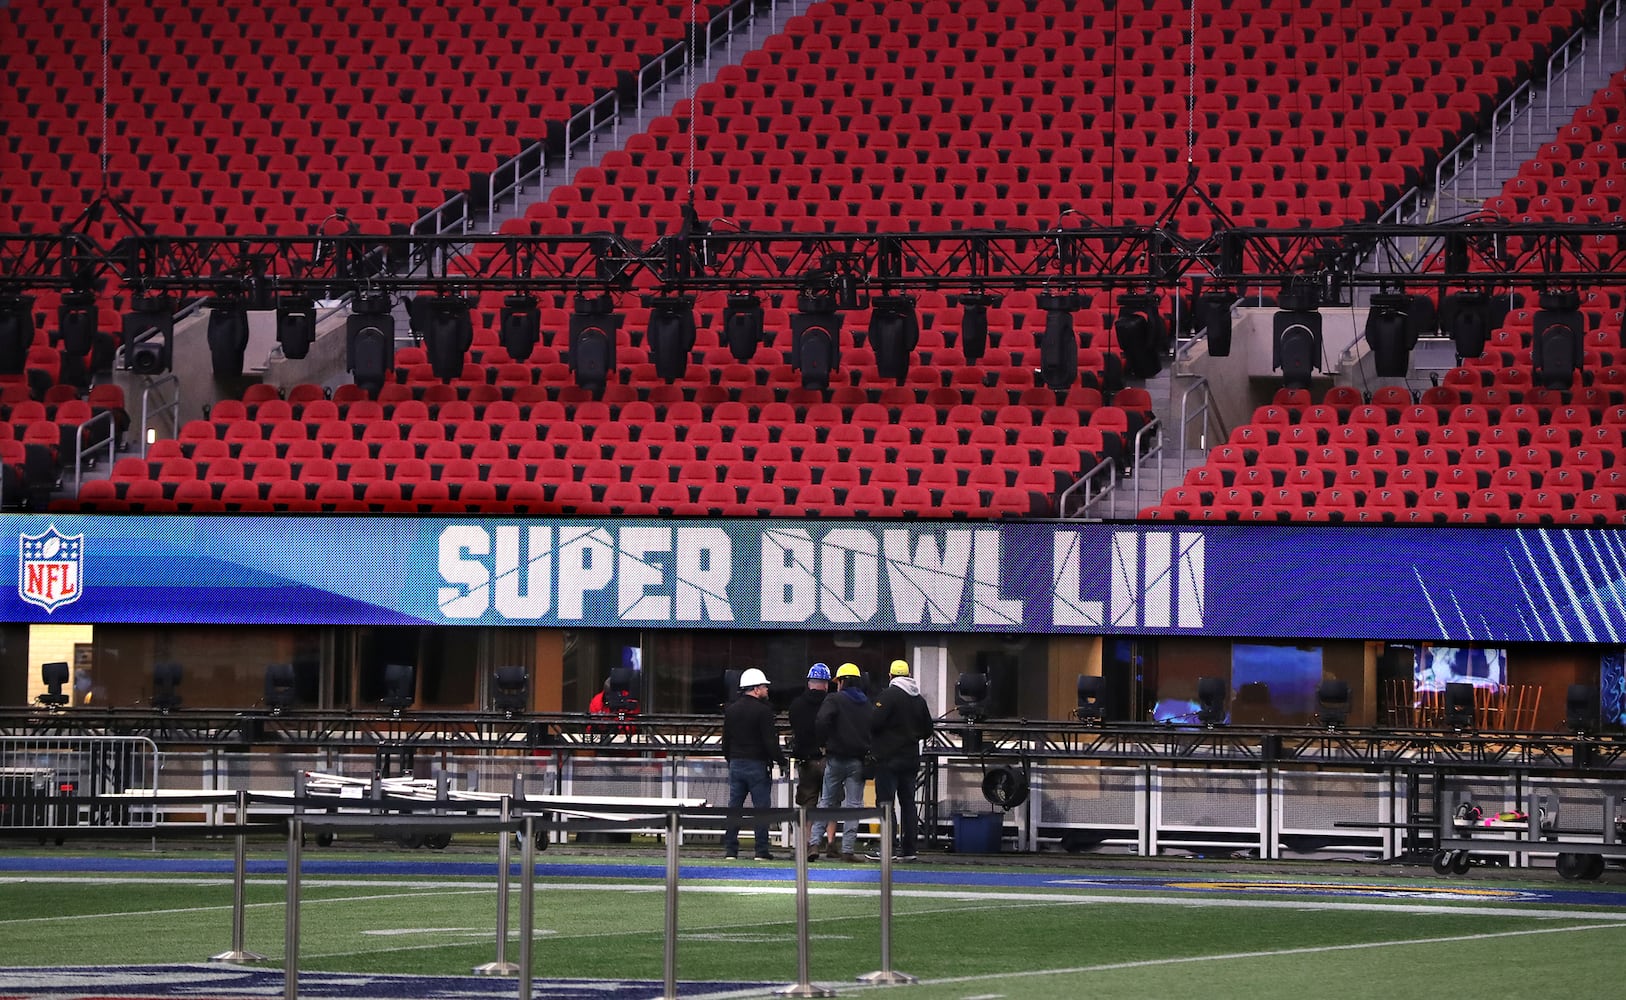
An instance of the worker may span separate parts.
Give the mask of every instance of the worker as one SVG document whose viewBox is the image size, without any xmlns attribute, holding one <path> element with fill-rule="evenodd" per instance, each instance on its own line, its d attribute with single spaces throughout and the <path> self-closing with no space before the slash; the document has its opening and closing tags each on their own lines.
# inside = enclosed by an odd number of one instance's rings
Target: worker
<svg viewBox="0 0 1626 1000">
<path fill-rule="evenodd" d="M 838 808 L 845 804 L 856 809 L 863 804 L 863 769 L 871 744 L 871 723 L 874 707 L 864 690 L 862 674 L 854 663 L 844 663 L 836 671 L 837 691 L 826 698 L 815 719 L 818 739 L 825 755 L 825 770 L 819 805 L 821 809 Z M 850 862 L 859 860 L 855 853 L 858 821 L 848 819 L 842 823 L 841 860 Z M 816 821 L 809 845 L 809 861 L 817 860 L 819 848 L 831 824 L 826 820 Z"/>
<path fill-rule="evenodd" d="M 783 771 L 788 771 L 788 760 L 780 747 L 774 710 L 768 700 L 769 684 L 763 671 L 753 667 L 742 671 L 738 685 L 741 695 L 725 709 L 722 733 L 722 751 L 728 766 L 729 800 L 730 814 L 725 828 L 723 844 L 725 859 L 736 859 L 739 854 L 740 812 L 748 795 L 755 810 L 771 809 L 772 769 L 776 765 Z M 761 814 L 754 825 L 756 860 L 773 860 L 769 839 L 769 823 Z"/>
<path fill-rule="evenodd" d="M 930 736 L 933 726 L 933 717 L 907 662 L 901 659 L 893 661 L 889 668 L 890 682 L 879 697 L 872 721 L 871 755 L 875 761 L 875 787 L 877 804 L 883 806 L 895 802 L 899 834 L 895 858 L 900 861 L 917 861 L 918 814 L 914 798 L 921 756 L 921 741 Z"/>
</svg>

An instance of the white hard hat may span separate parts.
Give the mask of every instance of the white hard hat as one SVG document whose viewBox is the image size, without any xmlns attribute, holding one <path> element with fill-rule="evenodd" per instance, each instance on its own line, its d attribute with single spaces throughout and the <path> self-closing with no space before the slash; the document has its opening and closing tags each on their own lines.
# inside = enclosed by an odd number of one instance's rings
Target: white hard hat
<svg viewBox="0 0 1626 1000">
<path fill-rule="evenodd" d="M 739 688 L 743 690 L 770 684 L 762 670 L 753 667 L 745 670 L 741 673 L 739 680 Z"/>
</svg>

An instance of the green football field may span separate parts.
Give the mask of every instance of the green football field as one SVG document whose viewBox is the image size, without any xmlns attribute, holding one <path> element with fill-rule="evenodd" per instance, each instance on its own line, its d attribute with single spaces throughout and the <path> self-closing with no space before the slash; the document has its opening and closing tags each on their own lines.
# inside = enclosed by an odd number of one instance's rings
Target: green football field
<svg viewBox="0 0 1626 1000">
<path fill-rule="evenodd" d="M 1565 883 L 1548 873 L 1479 869 L 1458 879 L 1440 879 L 1426 869 L 1375 865 L 1369 878 L 1344 867 L 1252 869 L 1242 862 L 1170 868 L 1144 862 L 970 865 L 945 859 L 900 867 L 894 895 L 893 966 L 922 979 L 901 994 L 919 998 L 1338 997 L 1429 998 L 1496 992 L 1570 998 L 1620 996 L 1626 976 L 1626 898 L 1614 868 L 1598 883 Z M 142 852 L 109 863 L 86 851 L 75 864 L 33 861 L 58 857 L 0 847 L 0 967 L 198 963 L 230 946 L 232 895 L 227 854 Z M 301 906 L 300 969 L 460 977 L 495 956 L 495 869 L 482 855 L 329 851 L 307 853 Z M 556 848 L 538 856 L 534 973 L 536 977 L 661 980 L 665 916 L 661 857 L 570 854 Z M 794 983 L 797 969 L 794 872 L 790 863 L 745 864 L 686 859 L 679 900 L 678 976 L 684 980 Z M 870 991 L 854 979 L 880 965 L 876 866 L 815 865 L 810 910 L 811 979 L 852 995 Z M 284 948 L 285 878 L 275 870 L 257 870 L 247 887 L 246 946 L 280 965 Z M 518 957 L 519 900 L 515 878 L 508 959 Z M 268 845 L 256 857 L 271 864 L 278 851 Z"/>
</svg>

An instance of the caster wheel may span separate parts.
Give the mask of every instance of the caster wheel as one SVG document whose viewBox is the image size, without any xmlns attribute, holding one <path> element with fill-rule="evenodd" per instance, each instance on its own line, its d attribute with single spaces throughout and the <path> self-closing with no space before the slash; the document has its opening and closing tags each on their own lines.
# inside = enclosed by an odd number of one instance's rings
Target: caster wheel
<svg viewBox="0 0 1626 1000">
<path fill-rule="evenodd" d="M 1588 862 L 1581 877 L 1585 880 L 1594 881 L 1601 877 L 1606 867 L 1605 858 L 1601 855 L 1586 855 Z"/>
<path fill-rule="evenodd" d="M 423 847 L 425 843 L 424 835 L 416 833 L 399 836 L 396 842 L 402 847 L 408 849 L 418 849 Z"/>
<path fill-rule="evenodd" d="M 1455 851 L 1455 856 L 1452 860 L 1450 868 L 1452 874 L 1459 875 L 1466 874 L 1469 869 L 1471 857 L 1468 851 Z"/>
<path fill-rule="evenodd" d="M 1432 868 L 1435 873 L 1442 876 L 1450 874 L 1455 852 L 1447 851 L 1437 851 L 1432 858 Z"/>
<path fill-rule="evenodd" d="M 433 850 L 443 850 L 448 847 L 452 839 L 451 833 L 435 833 L 426 835 L 423 839 L 423 846 Z"/>
<path fill-rule="evenodd" d="M 1555 863 L 1556 868 L 1561 877 L 1567 880 L 1580 880 L 1588 877 L 1586 873 L 1590 867 L 1590 859 L 1597 856 L 1585 855 L 1573 853 L 1558 853 Z"/>
<path fill-rule="evenodd" d="M 331 832 L 321 832 L 316 835 L 316 844 L 321 847 L 329 847 L 334 843 L 335 835 Z"/>
</svg>

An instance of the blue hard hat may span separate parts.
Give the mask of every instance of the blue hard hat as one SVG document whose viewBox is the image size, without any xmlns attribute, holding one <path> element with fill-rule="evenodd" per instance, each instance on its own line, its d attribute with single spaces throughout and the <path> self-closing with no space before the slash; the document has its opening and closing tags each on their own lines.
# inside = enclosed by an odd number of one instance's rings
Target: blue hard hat
<svg viewBox="0 0 1626 1000">
<path fill-rule="evenodd" d="M 808 672 L 807 679 L 812 680 L 823 680 L 827 681 L 831 679 L 831 673 L 829 667 L 821 662 L 813 664 Z"/>
</svg>

